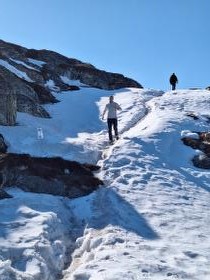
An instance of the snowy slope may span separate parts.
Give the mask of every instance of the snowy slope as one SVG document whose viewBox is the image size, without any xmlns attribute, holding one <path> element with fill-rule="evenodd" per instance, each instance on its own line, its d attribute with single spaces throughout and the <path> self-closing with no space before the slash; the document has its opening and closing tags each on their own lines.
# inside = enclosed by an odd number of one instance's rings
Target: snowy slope
<svg viewBox="0 0 210 280">
<path fill-rule="evenodd" d="M 46 106 L 52 117 L 51 119 L 41 119 L 22 114 L 18 115 L 19 127 L 0 127 L 0 131 L 9 143 L 10 151 L 49 156 L 59 155 L 69 159 L 97 163 L 102 167 L 98 175 L 107 185 L 87 197 L 71 200 L 65 198 L 26 193 L 15 189 L 8 190 L 15 198 L 0 201 L 0 252 L 0 279 L 57 279 L 62 278 L 66 280 L 150 279 L 154 280 L 175 279 L 206 280 L 210 278 L 210 172 L 192 167 L 191 158 L 197 152 L 183 145 L 180 140 L 182 131 L 206 131 L 210 128 L 208 122 L 210 99 L 210 93 L 206 91 L 196 91 L 182 90 L 164 93 L 154 90 L 127 89 L 115 91 L 106 91 L 84 87 L 81 91 L 61 93 L 55 96 L 62 102 Z M 119 123 L 120 139 L 111 148 L 107 143 L 106 122 L 101 121 L 100 116 L 110 94 L 115 94 L 115 101 L 119 103 L 123 109 L 119 114 Z M 188 112 L 194 112 L 200 118 L 196 121 L 187 116 Z M 42 128 L 44 138 L 39 139 L 36 128 Z"/>
</svg>

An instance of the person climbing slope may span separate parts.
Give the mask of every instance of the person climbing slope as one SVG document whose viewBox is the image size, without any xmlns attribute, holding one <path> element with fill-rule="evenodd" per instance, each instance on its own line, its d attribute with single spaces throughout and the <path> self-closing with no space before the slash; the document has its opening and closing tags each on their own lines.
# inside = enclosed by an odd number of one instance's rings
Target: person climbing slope
<svg viewBox="0 0 210 280">
<path fill-rule="evenodd" d="M 102 115 L 102 119 L 104 119 L 104 116 L 107 111 L 107 119 L 108 131 L 110 144 L 113 144 L 113 140 L 112 129 L 113 128 L 115 133 L 115 137 L 118 141 L 119 138 L 118 133 L 118 125 L 117 114 L 117 110 L 122 110 L 119 104 L 115 102 L 114 101 L 114 96 L 110 96 L 109 99 L 109 103 L 106 104 L 104 111 Z"/>
</svg>

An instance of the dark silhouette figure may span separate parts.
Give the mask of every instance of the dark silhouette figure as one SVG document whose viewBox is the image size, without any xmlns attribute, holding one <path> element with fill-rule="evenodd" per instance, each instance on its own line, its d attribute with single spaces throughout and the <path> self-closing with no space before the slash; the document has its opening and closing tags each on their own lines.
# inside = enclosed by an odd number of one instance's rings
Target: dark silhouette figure
<svg viewBox="0 0 210 280">
<path fill-rule="evenodd" d="M 176 75 L 175 74 L 174 72 L 170 77 L 170 79 L 169 80 L 172 87 L 172 90 L 175 90 L 176 88 L 176 84 L 178 83 L 178 79 Z"/>
</svg>

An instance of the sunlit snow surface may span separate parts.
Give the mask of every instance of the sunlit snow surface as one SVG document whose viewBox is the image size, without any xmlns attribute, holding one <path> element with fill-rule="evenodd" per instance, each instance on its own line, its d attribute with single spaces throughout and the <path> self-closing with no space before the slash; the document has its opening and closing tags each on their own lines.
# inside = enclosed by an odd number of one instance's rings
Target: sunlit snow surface
<svg viewBox="0 0 210 280">
<path fill-rule="evenodd" d="M 94 280 L 145 279 L 158 280 L 173 279 L 208 280 L 210 275 L 210 172 L 193 167 L 191 160 L 196 151 L 182 144 L 181 139 L 182 135 L 190 135 L 195 138 L 195 131 L 208 131 L 210 114 L 210 91 L 181 90 L 165 93 L 155 90 L 126 89 L 115 91 L 107 91 L 83 87 L 80 91 L 57 93 L 55 97 L 62 102 L 45 106 L 52 119 L 35 118 L 26 114 L 18 114 L 18 127 L 0 127 L 0 131 L 9 145 L 9 151 L 42 156 L 61 156 L 67 159 L 93 163 L 101 166 L 101 171 L 96 174 L 105 182 L 105 186 L 88 196 L 73 200 L 47 195 L 26 193 L 14 188 L 7 190 L 14 198 L 0 200 L 0 279 L 29 279 L 56 280 L 62 278 L 66 280 Z M 106 121 L 102 121 L 100 117 L 110 95 L 115 95 L 115 101 L 121 105 L 122 109 L 119 113 L 119 123 L 120 139 L 112 146 L 108 145 Z M 198 115 L 198 121 L 189 116 L 189 112 Z M 42 129 L 43 137 L 38 137 L 37 128 Z"/>
</svg>

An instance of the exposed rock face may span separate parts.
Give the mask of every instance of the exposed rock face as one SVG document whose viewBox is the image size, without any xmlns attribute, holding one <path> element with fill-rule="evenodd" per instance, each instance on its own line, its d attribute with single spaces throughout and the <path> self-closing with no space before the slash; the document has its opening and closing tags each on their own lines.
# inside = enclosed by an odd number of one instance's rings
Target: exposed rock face
<svg viewBox="0 0 210 280">
<path fill-rule="evenodd" d="M 0 118 L 0 125 L 15 125 L 16 121 L 17 104 L 16 100 L 16 96 L 14 91 L 10 84 L 0 73 Z"/>
<path fill-rule="evenodd" d="M 199 134 L 199 139 L 193 139 L 189 137 L 186 137 L 182 138 L 183 143 L 188 146 L 192 147 L 193 149 L 197 149 L 203 152 L 203 154 L 194 156 L 193 160 L 192 160 L 194 165 L 199 168 L 210 169 L 210 133 L 208 132 L 197 132 L 198 136 Z"/>
<path fill-rule="evenodd" d="M 89 194 L 98 188 L 103 182 L 94 176 L 93 171 L 99 170 L 98 166 L 83 164 L 73 161 L 69 161 L 58 157 L 52 158 L 48 158 L 32 157 L 26 154 L 21 155 L 9 153 L 0 155 L 0 169 L 3 179 L 2 187 L 16 186 L 26 191 L 64 196 L 71 198 L 73 198 Z"/>
<path fill-rule="evenodd" d="M 6 192 L 2 189 L 0 187 L 0 199 L 11 198 L 11 196 Z"/>
<path fill-rule="evenodd" d="M 0 174 L 0 200 L 3 199 L 7 198 L 11 198 L 11 197 L 6 191 L 5 193 L 5 189 L 4 191 L 2 187 L 3 183 L 3 176 L 4 175 Z"/>
<path fill-rule="evenodd" d="M 198 167 L 199 168 L 206 169 L 210 169 L 210 158 L 205 155 L 197 155 L 193 158 L 192 162 L 193 161 L 194 166 Z"/>
<path fill-rule="evenodd" d="M 81 82 L 93 87 L 98 87 L 104 89 L 116 89 L 124 87 L 135 87 L 142 88 L 141 84 L 131 79 L 127 78 L 120 74 L 112 73 L 96 69 L 93 65 L 79 61 L 79 60 L 66 57 L 58 53 L 52 51 L 46 50 L 41 50 L 29 49 L 13 44 L 5 42 L 0 39 L 0 53 L 2 58 L 9 60 L 9 63 L 14 65 L 17 68 L 26 73 L 30 79 L 37 83 L 41 85 L 45 84 L 47 80 L 53 80 L 57 86 L 65 87 L 65 83 L 61 80 L 60 76 L 63 75 L 71 79 L 76 80 L 80 80 Z M 42 64 L 33 63 L 33 60 L 42 62 Z"/>
<path fill-rule="evenodd" d="M 123 76 L 123 75 L 115 73 L 111 73 L 104 71 L 99 70 L 95 68 L 91 65 L 85 64 L 81 64 L 83 63 L 79 62 L 71 66 L 68 64 L 58 64 L 56 67 L 57 71 L 61 76 L 65 76 L 73 80 L 79 80 L 83 83 L 89 85 L 93 87 L 99 88 L 107 90 L 118 89 L 125 87 L 132 87 L 143 88 L 140 84 L 133 80 Z"/>
<path fill-rule="evenodd" d="M 39 97 L 33 87 L 29 86 L 26 81 L 19 78 L 4 67 L 0 66 L 0 95 L 1 93 L 0 106 L 2 115 L 0 120 L 2 125 L 15 125 L 16 121 L 16 111 L 32 114 L 31 115 L 42 117 L 49 117 L 48 113 L 40 104 Z"/>
<path fill-rule="evenodd" d="M 47 62 L 42 69 L 42 72 L 46 79 L 52 79 L 56 81 L 56 85 L 62 87 L 63 82 L 61 81 L 60 76 L 65 76 L 72 80 L 77 80 L 92 87 L 95 87 L 108 90 L 121 88 L 126 87 L 132 87 L 143 88 L 139 83 L 120 74 L 103 71 L 96 69 L 93 65 L 79 61 L 79 60 L 68 58 L 55 52 L 46 50 L 27 50 L 26 57 L 43 61 Z"/>
<path fill-rule="evenodd" d="M 0 94 L 0 125 L 10 126 L 14 126 L 16 123 L 17 104 L 16 99 L 16 95 L 12 94 L 11 93 L 10 95 L 8 90 L 7 94 Z"/>
<path fill-rule="evenodd" d="M 26 82 L 27 85 L 35 91 L 38 97 L 39 102 L 42 104 L 51 103 L 55 103 L 59 102 L 52 94 L 49 89 L 41 85 L 29 82 Z"/>
<path fill-rule="evenodd" d="M 5 142 L 4 138 L 2 134 L 0 134 L 0 153 L 6 153 L 8 147 L 7 146 Z"/>
</svg>

